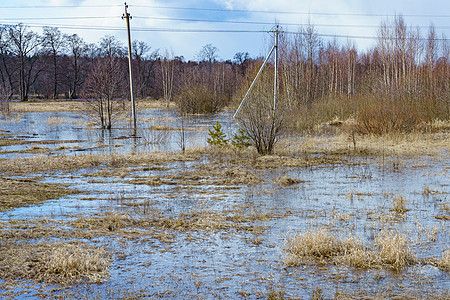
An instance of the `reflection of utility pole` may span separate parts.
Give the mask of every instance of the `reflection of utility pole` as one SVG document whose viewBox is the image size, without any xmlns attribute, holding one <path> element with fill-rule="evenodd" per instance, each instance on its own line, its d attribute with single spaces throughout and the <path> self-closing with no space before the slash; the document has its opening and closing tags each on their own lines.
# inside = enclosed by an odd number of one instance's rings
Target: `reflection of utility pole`
<svg viewBox="0 0 450 300">
<path fill-rule="evenodd" d="M 261 67 L 250 86 L 238 108 L 232 118 L 236 118 L 245 103 L 247 98 L 251 92 L 257 80 L 261 74 L 272 54 L 275 50 L 275 62 L 274 91 L 273 115 L 275 115 L 275 111 L 277 102 L 278 78 L 278 34 L 280 33 L 279 29 L 279 25 L 277 23 L 276 30 L 270 32 L 276 33 L 275 34 L 275 42 L 269 53 L 263 63 Z"/>
<path fill-rule="evenodd" d="M 135 100 L 133 92 L 132 70 L 131 39 L 130 28 L 130 24 L 129 20 L 132 18 L 128 12 L 127 11 L 128 6 L 125 1 L 125 12 L 122 18 L 126 20 L 127 29 L 128 43 L 128 50 L 129 66 L 130 88 L 130 93 L 132 105 L 132 115 L 133 125 L 134 135 L 136 135 L 136 117 L 135 104 Z"/>
</svg>

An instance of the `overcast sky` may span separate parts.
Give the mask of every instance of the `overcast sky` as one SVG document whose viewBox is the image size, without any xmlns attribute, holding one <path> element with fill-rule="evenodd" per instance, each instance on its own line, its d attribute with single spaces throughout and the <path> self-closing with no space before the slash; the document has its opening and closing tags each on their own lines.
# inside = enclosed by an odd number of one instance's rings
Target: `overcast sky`
<svg viewBox="0 0 450 300">
<path fill-rule="evenodd" d="M 144 41 L 154 49 L 167 50 L 177 56 L 183 56 L 188 60 L 194 58 L 204 44 L 211 44 L 219 49 L 218 56 L 222 59 L 232 59 L 236 52 L 248 52 L 252 57 L 265 56 L 270 39 L 268 34 L 259 32 L 270 30 L 277 20 L 287 32 L 296 32 L 301 24 L 312 23 L 326 42 L 330 36 L 336 35 L 343 46 L 349 39 L 355 43 L 359 50 L 365 50 L 376 44 L 374 38 L 377 34 L 377 28 L 382 20 L 401 14 L 409 26 L 421 26 L 422 35 L 426 37 L 427 27 L 433 22 L 441 39 L 442 32 L 450 39 L 450 0 L 378 0 L 374 1 L 356 0 L 222 0 L 128 0 L 128 10 L 131 15 L 132 38 Z M 33 31 L 41 32 L 40 26 L 45 25 L 58 27 L 65 33 L 78 33 L 86 42 L 95 43 L 105 34 L 116 35 L 121 41 L 126 42 L 125 22 L 121 18 L 124 11 L 124 1 L 78 0 L 44 0 L 24 1 L 0 0 L 1 24 L 21 23 L 30 25 Z M 226 32 L 170 32 L 174 30 L 205 30 Z M 151 31 L 156 29 L 170 30 L 168 31 Z M 252 31 L 250 32 L 232 32 L 234 31 Z"/>
</svg>

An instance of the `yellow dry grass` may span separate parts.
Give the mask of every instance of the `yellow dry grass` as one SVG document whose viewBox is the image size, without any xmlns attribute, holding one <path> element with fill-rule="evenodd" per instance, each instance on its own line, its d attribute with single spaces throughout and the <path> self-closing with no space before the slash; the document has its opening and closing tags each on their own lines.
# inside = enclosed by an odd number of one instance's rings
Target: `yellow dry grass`
<svg viewBox="0 0 450 300">
<path fill-rule="evenodd" d="M 136 154 L 115 154 L 107 155 L 103 154 L 71 155 L 48 156 L 44 155 L 39 155 L 30 157 L 11 159 L 6 159 L 0 160 L 0 173 L 33 174 L 51 171 L 64 170 L 73 170 L 82 168 L 97 167 L 102 164 L 106 164 L 113 167 L 118 167 L 126 164 L 131 165 L 140 165 L 145 166 L 155 164 L 161 164 L 178 161 L 192 161 L 199 158 L 189 155 L 160 153 L 140 153 Z"/>
<path fill-rule="evenodd" d="M 441 269 L 445 271 L 446 271 L 450 272 L 450 250 L 447 250 L 443 252 L 441 259 L 437 262 L 437 266 Z"/>
<path fill-rule="evenodd" d="M 284 249 L 288 253 L 288 257 L 285 260 L 285 264 L 293 266 L 310 262 L 314 262 L 327 263 L 336 258 L 358 249 L 363 249 L 363 246 L 354 239 L 349 239 L 342 241 L 325 229 L 319 229 L 315 231 L 307 231 L 303 233 L 298 233 L 292 237 L 286 239 Z"/>
<path fill-rule="evenodd" d="M 10 108 L 11 112 L 48 112 L 71 111 L 79 111 L 81 101 L 28 101 L 26 102 L 14 102 L 10 103 Z"/>
<path fill-rule="evenodd" d="M 406 204 L 409 202 L 403 197 L 404 196 L 398 195 L 393 198 L 392 203 L 393 203 L 392 210 L 393 211 L 399 214 L 402 214 L 408 211 L 407 207 L 406 209 Z"/>
<path fill-rule="evenodd" d="M 91 246 L 85 243 L 77 242 L 72 243 L 64 242 L 59 243 L 41 243 L 37 244 L 19 243 L 0 243 L 0 275 L 2 279 L 10 280 L 21 279 L 33 280 L 38 282 L 57 283 L 68 283 L 86 281 L 100 283 L 109 277 L 109 267 L 111 260 L 108 253 L 102 248 Z"/>
<path fill-rule="evenodd" d="M 406 238 L 400 233 L 396 232 L 382 231 L 375 239 L 375 248 L 371 250 L 354 237 L 349 237 L 343 240 L 338 238 L 325 229 L 320 229 L 313 231 L 309 231 L 302 233 L 298 233 L 292 237 L 289 237 L 285 240 L 284 251 L 286 255 L 284 262 L 286 265 L 293 266 L 310 263 L 333 264 L 343 264 L 362 269 L 384 266 L 395 270 L 399 270 L 408 265 L 413 264 L 416 260 L 413 253 L 409 248 Z"/>
<path fill-rule="evenodd" d="M 81 217 L 71 222 L 71 226 L 82 230 L 89 229 L 90 232 L 96 232 L 100 235 L 107 233 L 114 232 L 120 233 L 128 229 L 131 230 L 138 228 L 149 229 L 166 232 L 168 230 L 172 230 L 181 232 L 192 231 L 196 231 L 241 230 L 256 233 L 262 230 L 260 227 L 252 223 L 256 221 L 264 221 L 284 216 L 285 214 L 270 212 L 257 212 L 251 207 L 244 207 L 240 206 L 233 209 L 221 211 L 216 211 L 205 209 L 200 209 L 174 215 L 166 215 L 154 210 L 148 209 L 145 215 L 138 217 L 131 217 L 126 213 L 112 212 L 90 217 Z M 156 237 L 161 239 L 161 234 Z M 148 231 L 144 234 L 150 234 Z"/>
<path fill-rule="evenodd" d="M 63 187 L 65 186 L 58 184 L 46 183 L 42 183 L 29 179 L 16 179 L 0 177 L 0 212 L 32 204 L 38 204 L 50 199 L 57 199 L 65 195 L 76 193 L 76 191 L 69 189 Z"/>
<path fill-rule="evenodd" d="M 48 117 L 46 121 L 46 124 L 50 126 L 53 125 L 58 125 L 66 123 L 66 120 L 64 118 L 58 117 Z"/>
<path fill-rule="evenodd" d="M 10 102 L 10 112 L 48 112 L 71 111 L 79 111 L 84 101 L 75 100 L 71 100 L 57 101 L 50 100 L 46 101 L 38 101 L 16 102 Z M 144 99 L 136 101 L 136 108 L 141 110 L 155 108 L 167 108 L 165 101 L 157 100 L 153 100 Z M 171 103 L 168 108 L 175 108 L 175 103 Z"/>
<path fill-rule="evenodd" d="M 394 156 L 409 155 L 442 155 L 450 152 L 450 132 L 445 131 L 431 134 L 420 133 L 400 134 L 392 134 L 383 136 L 367 135 L 355 137 L 356 145 L 356 152 L 354 148 L 352 137 L 347 134 L 342 134 L 334 136 L 307 136 L 299 138 L 297 142 L 288 141 L 280 142 L 277 147 L 276 152 L 282 154 L 311 153 L 346 154 L 361 154 Z"/>
<path fill-rule="evenodd" d="M 376 247 L 376 259 L 378 264 L 386 266 L 389 266 L 394 269 L 398 270 L 402 268 L 415 262 L 415 258 L 413 252 L 410 250 L 408 241 L 405 236 L 398 232 L 385 231 L 381 231 L 379 235 L 375 239 L 374 243 Z"/>
</svg>

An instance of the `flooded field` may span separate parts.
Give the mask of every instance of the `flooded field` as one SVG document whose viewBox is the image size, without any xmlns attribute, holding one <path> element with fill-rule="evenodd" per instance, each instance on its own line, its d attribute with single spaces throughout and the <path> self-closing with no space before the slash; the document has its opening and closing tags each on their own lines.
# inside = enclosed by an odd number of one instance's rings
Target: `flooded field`
<svg viewBox="0 0 450 300">
<path fill-rule="evenodd" d="M 285 298 L 314 299 L 404 299 L 411 298 L 450 299 L 450 163 L 448 146 L 429 155 L 390 155 L 344 149 L 321 151 L 305 151 L 307 139 L 289 140 L 285 149 L 272 156 L 259 156 L 251 149 L 207 147 L 207 130 L 218 120 L 229 134 L 235 130 L 228 111 L 209 117 L 191 117 L 181 121 L 172 110 L 152 109 L 140 115 L 138 138 L 133 138 L 126 120 L 110 132 L 92 128 L 74 112 L 26 113 L 0 119 L 1 203 L 0 212 L 0 299 L 72 298 L 81 299 L 281 299 Z M 184 155 L 180 151 L 181 126 L 185 127 L 187 151 Z"/>
</svg>

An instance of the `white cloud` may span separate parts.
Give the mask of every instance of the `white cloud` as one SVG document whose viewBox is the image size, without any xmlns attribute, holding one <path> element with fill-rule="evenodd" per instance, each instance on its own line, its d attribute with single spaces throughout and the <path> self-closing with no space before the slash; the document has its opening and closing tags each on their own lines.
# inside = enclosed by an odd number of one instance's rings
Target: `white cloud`
<svg viewBox="0 0 450 300">
<path fill-rule="evenodd" d="M 400 13 L 407 14 L 443 14 L 450 11 L 448 1 L 440 0 L 423 1 L 419 0 L 401 0 L 397 1 L 387 0 L 370 1 L 356 0 L 252 0 L 164 0 L 128 0 L 130 14 L 135 17 L 131 22 L 132 28 L 203 29 L 234 29 L 269 30 L 273 22 L 302 24 L 310 21 L 315 24 L 318 34 L 352 36 L 375 36 L 376 28 L 363 27 L 369 25 L 379 25 L 381 18 L 377 17 L 350 15 L 319 15 L 315 14 L 326 12 L 337 14 L 365 14 L 369 13 L 388 14 Z M 23 23 L 35 23 L 60 25 L 117 27 L 124 30 L 110 31 L 75 29 L 60 29 L 68 33 L 77 33 L 89 43 L 97 42 L 105 34 L 113 34 L 125 43 L 126 39 L 125 23 L 121 18 L 124 11 L 123 1 L 85 0 L 37 0 L 32 3 L 25 1 L 2 0 L 2 6 L 38 5 L 52 5 L 56 6 L 73 5 L 80 5 L 80 7 L 54 9 L 9 9 L 4 12 L 3 17 L 36 17 L 49 16 L 53 17 L 86 16 L 112 17 L 114 18 L 72 20 L 30 20 Z M 203 45 L 210 43 L 219 48 L 221 58 L 230 60 L 237 51 L 248 51 L 252 56 L 265 55 L 267 35 L 251 33 L 181 33 L 132 31 L 132 37 L 146 42 L 153 48 L 172 49 L 175 55 L 182 55 L 191 60 Z M 265 13 L 238 13 L 214 12 L 187 10 L 176 10 L 145 7 L 141 6 L 160 6 L 193 7 L 276 12 L 298 12 L 303 14 Z M 150 19 L 152 17 L 206 19 L 221 19 L 261 22 L 269 22 L 265 25 L 235 24 L 223 23 L 199 23 L 173 20 L 169 21 Z M 428 25 L 432 20 L 436 26 L 448 26 L 448 18 L 424 18 L 404 17 L 409 25 Z M 356 39 L 359 49 L 364 49 L 374 44 L 374 40 Z M 284 29 L 296 32 L 297 26 L 291 25 Z M 323 25 L 354 25 L 357 27 L 325 26 Z M 442 30 L 450 36 L 449 29 Z M 341 44 L 346 43 L 345 38 L 340 40 Z M 104 7 L 90 7 L 98 5 Z"/>
</svg>

